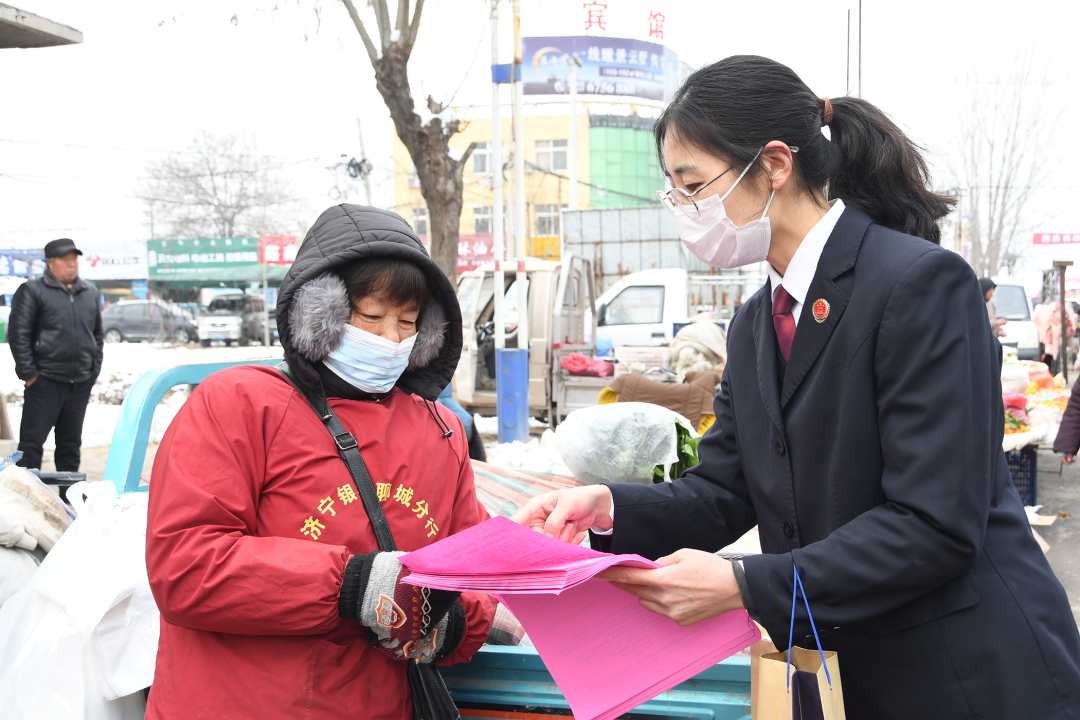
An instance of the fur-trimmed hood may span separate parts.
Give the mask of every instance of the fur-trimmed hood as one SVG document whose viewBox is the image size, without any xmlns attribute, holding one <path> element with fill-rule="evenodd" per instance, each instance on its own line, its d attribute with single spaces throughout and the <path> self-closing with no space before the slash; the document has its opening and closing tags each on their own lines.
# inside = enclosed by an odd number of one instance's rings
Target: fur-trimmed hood
<svg viewBox="0 0 1080 720">
<path fill-rule="evenodd" d="M 287 360 L 304 381 L 317 386 L 319 375 L 314 365 L 339 346 L 350 315 L 350 305 L 343 282 L 335 270 L 364 258 L 395 257 L 412 261 L 426 273 L 430 294 L 429 305 L 422 310 L 418 325 L 418 336 L 406 370 L 396 384 L 398 388 L 434 401 L 452 378 L 462 349 L 461 315 L 453 285 L 431 258 L 409 225 L 395 213 L 365 206 L 341 204 L 322 213 L 301 244 L 294 262 L 281 285 L 277 306 L 278 333 Z"/>
</svg>

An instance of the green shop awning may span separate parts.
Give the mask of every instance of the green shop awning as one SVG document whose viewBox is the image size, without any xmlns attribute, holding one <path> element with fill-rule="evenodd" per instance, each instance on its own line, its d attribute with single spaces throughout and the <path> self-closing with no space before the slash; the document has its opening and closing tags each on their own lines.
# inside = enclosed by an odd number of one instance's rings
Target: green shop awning
<svg viewBox="0 0 1080 720">
<path fill-rule="evenodd" d="M 173 287 L 188 287 L 219 284 L 234 285 L 238 283 L 261 282 L 263 277 L 263 266 L 259 265 L 258 239 L 254 237 L 210 238 L 154 240 L 147 240 L 149 281 Z M 267 265 L 266 270 L 268 282 L 279 284 L 289 269 L 288 265 Z"/>
</svg>

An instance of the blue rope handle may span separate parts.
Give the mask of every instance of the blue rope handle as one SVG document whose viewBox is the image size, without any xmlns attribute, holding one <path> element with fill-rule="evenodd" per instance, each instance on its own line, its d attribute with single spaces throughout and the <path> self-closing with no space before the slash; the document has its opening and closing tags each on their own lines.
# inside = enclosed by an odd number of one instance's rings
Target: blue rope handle
<svg viewBox="0 0 1080 720">
<path fill-rule="evenodd" d="M 801 590 L 814 636 L 825 670 L 829 686 L 831 690 L 831 676 L 829 672 L 813 618 L 809 607 L 808 600 L 794 561 L 793 562 L 794 575 L 793 590 L 793 600 L 791 620 L 789 628 L 789 638 L 786 669 L 788 693 L 790 690 L 790 671 L 791 655 L 797 598 L 800 590 Z"/>
</svg>

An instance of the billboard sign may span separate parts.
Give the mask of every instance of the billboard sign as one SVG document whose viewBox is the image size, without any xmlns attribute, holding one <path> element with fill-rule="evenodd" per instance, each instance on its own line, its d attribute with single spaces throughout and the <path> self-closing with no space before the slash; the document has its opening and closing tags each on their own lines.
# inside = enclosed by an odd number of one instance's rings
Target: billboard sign
<svg viewBox="0 0 1080 720">
<path fill-rule="evenodd" d="M 39 277 L 43 274 L 46 267 L 43 249 L 0 249 L 0 276 L 29 277 L 27 276 Z"/>
<path fill-rule="evenodd" d="M 1034 233 L 1034 245 L 1041 245 L 1076 244 L 1080 244 L 1080 233 L 1073 234 L 1051 233 Z"/>
<path fill-rule="evenodd" d="M 680 65 L 677 54 L 662 45 L 633 39 L 583 36 L 524 38 L 522 77 L 525 95 L 569 95 L 569 55 L 576 53 L 582 65 L 578 70 L 578 92 L 582 94 L 640 98 L 668 102 L 676 90 Z"/>
<path fill-rule="evenodd" d="M 474 234 L 459 234 L 458 249 L 458 257 L 456 271 L 459 274 L 473 270 L 486 263 L 493 262 L 494 258 L 493 251 L 493 233 L 476 233 Z M 429 235 L 417 235 L 426 249 L 430 250 Z"/>
<path fill-rule="evenodd" d="M 146 241 L 129 241 L 94 247 L 84 248 L 85 254 L 80 259 L 79 267 L 80 275 L 86 280 L 133 280 L 144 279 L 148 277 Z"/>
<path fill-rule="evenodd" d="M 297 236 L 260 236 L 258 240 L 259 244 L 259 260 L 260 264 L 279 265 L 291 265 L 296 257 L 298 245 Z"/>
<path fill-rule="evenodd" d="M 258 277 L 259 243 L 256 237 L 236 238 L 157 240 L 147 241 L 147 256 L 150 278 L 181 279 L 185 276 L 197 277 L 211 271 L 227 269 L 242 269 L 246 266 L 257 266 L 251 274 L 252 279 Z"/>
</svg>

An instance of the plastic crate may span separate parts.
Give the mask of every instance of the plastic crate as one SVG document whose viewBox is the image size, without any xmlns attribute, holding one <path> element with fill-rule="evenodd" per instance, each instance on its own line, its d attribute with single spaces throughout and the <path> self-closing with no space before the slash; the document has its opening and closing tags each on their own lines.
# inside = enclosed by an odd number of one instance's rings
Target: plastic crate
<svg viewBox="0 0 1080 720">
<path fill-rule="evenodd" d="M 1036 505 L 1037 493 L 1037 449 L 1033 447 L 1025 447 L 1016 452 L 1005 452 L 1011 478 L 1018 491 L 1024 505 L 1031 506 Z"/>
</svg>

